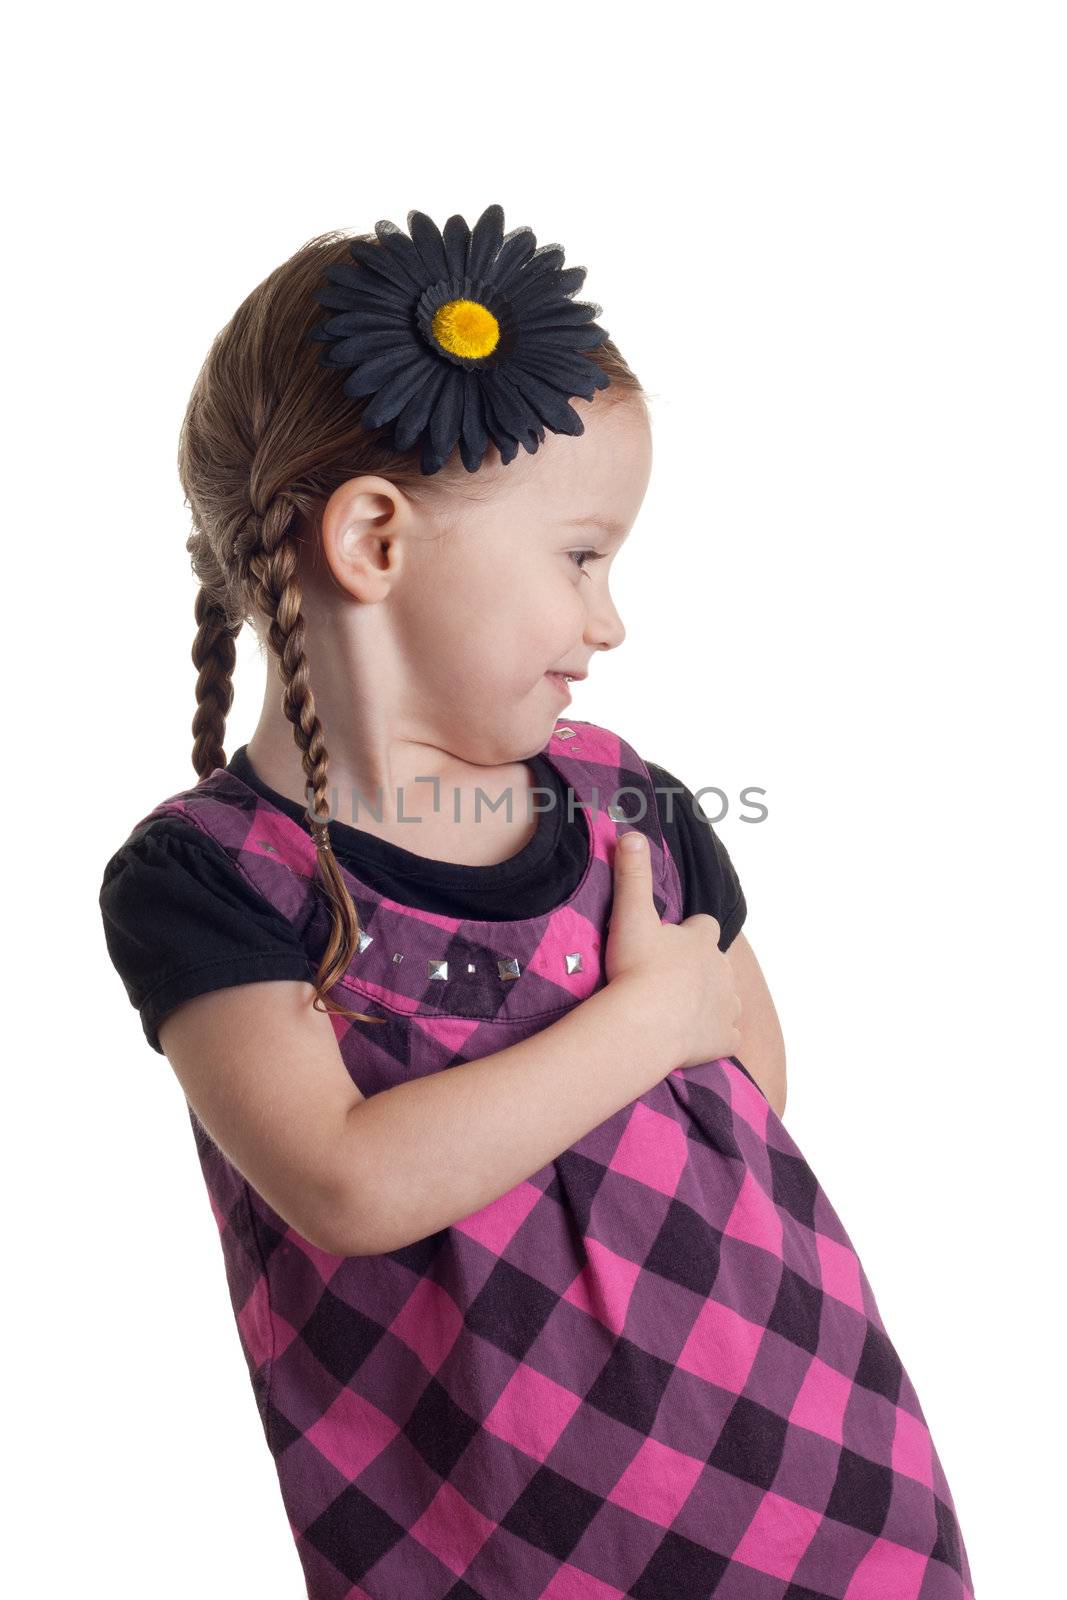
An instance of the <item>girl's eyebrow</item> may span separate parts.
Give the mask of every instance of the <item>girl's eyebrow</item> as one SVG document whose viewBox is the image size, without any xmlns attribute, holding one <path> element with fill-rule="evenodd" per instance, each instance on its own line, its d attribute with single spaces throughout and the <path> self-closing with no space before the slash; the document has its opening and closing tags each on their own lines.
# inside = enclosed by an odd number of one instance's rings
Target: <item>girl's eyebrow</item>
<svg viewBox="0 0 1067 1600">
<path fill-rule="evenodd" d="M 627 533 L 626 525 L 614 519 L 597 514 L 590 514 L 582 516 L 562 519 L 561 526 L 598 526 L 611 535 L 618 536 L 623 536 Z"/>
</svg>

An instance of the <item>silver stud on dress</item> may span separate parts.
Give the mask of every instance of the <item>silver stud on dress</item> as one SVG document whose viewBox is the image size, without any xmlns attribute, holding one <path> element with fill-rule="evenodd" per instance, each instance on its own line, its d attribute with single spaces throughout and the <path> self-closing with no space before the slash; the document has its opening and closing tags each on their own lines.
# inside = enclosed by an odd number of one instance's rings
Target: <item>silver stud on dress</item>
<svg viewBox="0 0 1067 1600">
<path fill-rule="evenodd" d="M 576 737 L 574 729 L 567 727 L 561 728 L 557 728 L 556 733 L 557 737 L 564 740 Z"/>
<path fill-rule="evenodd" d="M 518 977 L 521 971 L 517 958 L 498 959 L 498 972 L 501 979 L 505 981 L 509 981 Z"/>
<path fill-rule="evenodd" d="M 607 808 L 608 815 L 612 820 L 617 822 L 630 820 L 625 811 L 619 804 L 609 804 Z"/>
<path fill-rule="evenodd" d="M 365 931 L 361 929 L 357 949 L 357 953 L 361 953 L 373 940 L 373 936 L 369 936 Z"/>
<path fill-rule="evenodd" d="M 582 965 L 581 953 L 573 953 L 564 955 L 566 970 L 568 974 L 583 970 Z"/>
<path fill-rule="evenodd" d="M 394 964 L 400 963 L 404 959 L 404 955 L 401 951 L 393 954 L 393 960 Z"/>
<path fill-rule="evenodd" d="M 448 976 L 448 965 L 447 960 L 437 960 L 430 958 L 427 964 L 427 974 L 429 979 L 436 979 L 445 980 Z"/>
<path fill-rule="evenodd" d="M 467 966 L 467 970 L 468 974 L 473 974 L 476 970 L 476 965 L 472 962 L 468 962 Z"/>
</svg>

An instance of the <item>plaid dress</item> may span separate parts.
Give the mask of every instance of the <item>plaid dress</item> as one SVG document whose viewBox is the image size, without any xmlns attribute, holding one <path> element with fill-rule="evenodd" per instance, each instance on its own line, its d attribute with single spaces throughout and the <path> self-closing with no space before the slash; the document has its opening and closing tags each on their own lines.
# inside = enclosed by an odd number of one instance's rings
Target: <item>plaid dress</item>
<svg viewBox="0 0 1067 1600">
<path fill-rule="evenodd" d="M 731 1056 L 672 1073 L 493 1203 L 431 1236 L 383 1255 L 339 1258 L 316 1248 L 276 1213 L 222 1154 L 190 1108 L 193 1134 L 217 1225 L 237 1328 L 311 1600 L 877 1600 L 963 1600 L 974 1592 L 953 1500 L 914 1390 L 883 1325 L 863 1267 L 833 1207 L 784 1126 L 744 1066 Z M 614 842 L 625 824 L 650 839 L 655 904 L 665 922 L 681 921 L 680 875 L 661 834 L 652 779 L 633 747 L 605 728 L 575 720 L 557 726 L 544 752 L 564 777 L 591 840 L 587 869 L 569 899 L 548 914 L 512 921 L 462 920 L 395 903 L 345 872 L 365 935 L 332 999 L 388 1020 L 377 1027 L 332 1017 L 345 1066 L 363 1095 L 501 1050 L 547 1025 L 605 984 L 601 955 L 612 903 Z M 222 767 L 148 814 L 181 816 L 212 836 L 261 895 L 325 944 L 328 926 L 310 833 Z"/>
</svg>

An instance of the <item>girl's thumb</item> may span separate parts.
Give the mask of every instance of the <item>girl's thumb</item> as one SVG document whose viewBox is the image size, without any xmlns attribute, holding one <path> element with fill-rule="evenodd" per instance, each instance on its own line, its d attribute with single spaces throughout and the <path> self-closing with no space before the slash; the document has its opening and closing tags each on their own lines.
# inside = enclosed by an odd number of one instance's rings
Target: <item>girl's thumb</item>
<svg viewBox="0 0 1067 1600">
<path fill-rule="evenodd" d="M 638 830 L 630 830 L 616 839 L 614 862 L 616 884 L 615 895 L 625 897 L 635 906 L 647 900 L 651 903 L 649 893 L 652 879 L 650 854 L 646 837 Z"/>
<path fill-rule="evenodd" d="M 654 902 L 650 851 L 647 840 L 638 829 L 617 836 L 615 843 L 613 892 L 605 954 L 606 971 L 609 982 L 625 970 L 641 960 L 647 941 L 660 919 Z"/>
</svg>

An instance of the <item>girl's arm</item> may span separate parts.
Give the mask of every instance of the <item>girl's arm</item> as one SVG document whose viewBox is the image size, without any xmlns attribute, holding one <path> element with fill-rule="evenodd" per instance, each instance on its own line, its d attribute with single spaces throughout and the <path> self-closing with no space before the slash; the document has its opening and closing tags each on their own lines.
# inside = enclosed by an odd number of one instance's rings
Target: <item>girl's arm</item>
<svg viewBox="0 0 1067 1600">
<path fill-rule="evenodd" d="M 613 900 L 605 954 L 606 984 L 540 1031 L 493 1054 L 398 1083 L 365 1098 L 349 1077 L 329 1014 L 313 1010 L 314 987 L 306 981 L 270 981 L 234 986 L 188 999 L 159 1023 L 159 1038 L 195 1113 L 221 1150 L 283 1219 L 331 1255 L 371 1255 L 404 1248 L 488 1206 L 656 1085 L 674 1069 L 726 1057 L 741 1046 L 734 967 L 718 948 L 720 924 L 708 914 L 693 915 L 677 926 L 663 923 L 654 902 L 650 853 L 639 837 L 615 851 Z"/>
<path fill-rule="evenodd" d="M 340 1198 L 342 1187 L 335 1158 L 338 1135 L 352 1106 L 364 1099 L 348 1075 L 329 1017 L 309 1005 L 315 989 L 308 981 L 278 979 L 235 984 L 192 997 L 171 1009 L 158 1025 L 158 1040 L 180 1083 L 188 1103 L 217 1146 L 279 1215 L 314 1245 L 336 1254 L 344 1210 Z"/>
<path fill-rule="evenodd" d="M 491 1055 L 401 1083 L 365 1099 L 349 1077 L 330 1018 L 312 1008 L 313 986 L 300 981 L 265 981 L 233 986 L 192 998 L 175 1008 L 159 1025 L 159 1039 L 193 1110 L 219 1148 L 279 1215 L 317 1247 L 336 1255 L 378 1254 L 403 1247 L 479 1210 L 527 1178 L 666 1076 L 685 1056 L 685 1046 L 671 1022 L 685 1002 L 635 973 L 617 978 L 538 1033 Z"/>
<path fill-rule="evenodd" d="M 741 1045 L 736 1054 L 758 1083 L 778 1117 L 783 1118 L 786 1101 L 786 1068 L 784 1040 L 777 1012 L 754 951 L 743 933 L 738 933 L 724 953 L 732 965 L 742 1005 L 740 1020 Z"/>
</svg>

